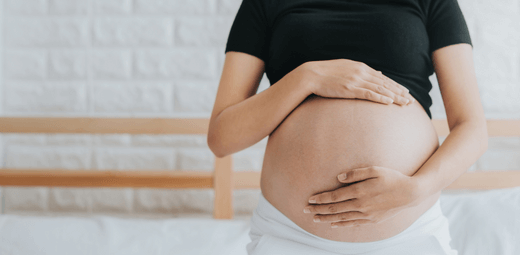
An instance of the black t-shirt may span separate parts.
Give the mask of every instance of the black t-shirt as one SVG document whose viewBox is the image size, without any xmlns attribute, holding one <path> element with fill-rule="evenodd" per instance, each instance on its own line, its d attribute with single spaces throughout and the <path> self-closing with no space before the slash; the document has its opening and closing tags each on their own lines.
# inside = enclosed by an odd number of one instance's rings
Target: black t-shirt
<svg viewBox="0 0 520 255">
<path fill-rule="evenodd" d="M 227 41 L 225 52 L 232 51 L 244 52 L 262 59 L 265 64 L 265 71 L 271 85 L 275 83 L 292 70 L 307 61 L 326 60 L 343 58 L 363 62 L 386 75 L 410 90 L 411 95 L 415 97 L 431 118 L 430 108 L 432 101 L 429 92 L 432 87 L 429 77 L 434 71 L 431 55 L 436 49 L 453 44 L 464 43 L 472 44 L 465 19 L 456 0 L 243 0 L 232 24 Z"/>
</svg>

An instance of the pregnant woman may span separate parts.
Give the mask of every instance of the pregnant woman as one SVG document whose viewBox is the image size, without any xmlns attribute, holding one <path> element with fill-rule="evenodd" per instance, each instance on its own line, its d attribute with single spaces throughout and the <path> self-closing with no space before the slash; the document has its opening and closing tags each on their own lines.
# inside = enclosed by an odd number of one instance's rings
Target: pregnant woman
<svg viewBox="0 0 520 255">
<path fill-rule="evenodd" d="M 232 25 L 226 45 L 224 66 L 211 118 L 207 142 L 216 157 L 223 157 L 244 149 L 269 136 L 261 172 L 261 193 L 258 205 L 251 219 L 250 243 L 246 247 L 250 255 L 273 254 L 361 254 L 366 255 L 445 254 L 454 255 L 458 252 L 451 248 L 447 220 L 440 209 L 440 192 L 470 167 L 487 149 L 487 130 L 473 66 L 472 45 L 466 22 L 456 0 L 243 0 Z M 431 120 L 429 91 L 432 87 L 429 78 L 435 71 L 446 111 L 450 133 L 441 146 Z M 272 86 L 260 93 L 256 93 L 264 71 Z"/>
</svg>

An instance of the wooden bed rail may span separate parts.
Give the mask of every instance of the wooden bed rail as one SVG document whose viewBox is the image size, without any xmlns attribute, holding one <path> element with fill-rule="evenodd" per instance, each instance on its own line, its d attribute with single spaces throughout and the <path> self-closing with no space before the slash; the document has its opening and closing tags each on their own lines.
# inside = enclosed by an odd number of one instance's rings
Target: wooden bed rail
<svg viewBox="0 0 520 255">
<path fill-rule="evenodd" d="M 214 172 L 196 171 L 164 170 L 94 170 L 82 169 L 78 170 L 60 169 L 0 169 L 0 186 L 38 186 L 61 187 L 129 187 L 140 188 L 144 187 L 153 188 L 211 188 L 215 189 L 214 212 L 214 218 L 221 219 L 231 219 L 233 215 L 232 195 L 234 189 L 258 189 L 260 185 L 260 172 L 249 171 L 243 172 L 233 172 L 233 166 L 232 155 L 221 158 L 215 157 Z M 105 134 L 193 134 L 206 135 L 208 130 L 209 119 L 173 119 L 151 118 L 42 118 L 32 117 L 0 117 L 0 133 L 18 133 Z M 520 186 L 520 171 L 488 171 L 484 172 L 467 172 L 448 187 L 448 189 L 489 189 L 504 188 Z M 487 120 L 489 136 L 520 137 L 520 120 Z M 450 133 L 446 120 L 433 120 L 432 122 L 439 136 L 446 136 Z"/>
</svg>

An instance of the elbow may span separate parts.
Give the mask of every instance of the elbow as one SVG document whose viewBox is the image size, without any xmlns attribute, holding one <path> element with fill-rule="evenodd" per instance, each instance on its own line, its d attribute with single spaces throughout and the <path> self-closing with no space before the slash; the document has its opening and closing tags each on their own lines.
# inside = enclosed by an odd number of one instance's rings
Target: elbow
<svg viewBox="0 0 520 255">
<path fill-rule="evenodd" d="M 213 131 L 216 129 L 213 129 L 209 128 L 207 135 L 207 144 L 209 148 L 216 157 L 221 158 L 222 158 L 230 154 L 230 153 L 226 151 L 224 146 L 222 144 L 222 139 L 218 133 L 218 132 Z"/>
<path fill-rule="evenodd" d="M 488 143 L 489 137 L 487 127 L 487 123 L 486 119 L 478 119 L 480 120 L 476 120 L 464 121 L 459 123 L 461 128 L 465 129 L 465 132 L 469 132 L 472 134 L 471 136 L 477 144 L 476 148 L 480 148 L 480 153 L 479 157 L 485 153 L 487 151 L 488 147 Z"/>
<path fill-rule="evenodd" d="M 228 155 L 222 148 L 221 143 L 213 138 L 209 138 L 211 137 L 208 135 L 207 140 L 208 146 L 214 155 L 218 158 L 222 158 Z"/>
</svg>

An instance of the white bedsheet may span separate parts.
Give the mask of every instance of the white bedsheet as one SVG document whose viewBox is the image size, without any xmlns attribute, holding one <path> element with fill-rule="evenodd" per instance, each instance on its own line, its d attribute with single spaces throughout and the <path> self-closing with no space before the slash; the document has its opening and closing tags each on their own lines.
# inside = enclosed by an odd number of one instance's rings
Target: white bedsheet
<svg viewBox="0 0 520 255">
<path fill-rule="evenodd" d="M 520 187 L 503 189 L 472 193 L 453 195 L 443 195 L 441 199 L 441 207 L 444 213 L 450 222 L 450 233 L 452 237 L 451 247 L 459 250 L 459 255 L 520 255 Z"/>
<path fill-rule="evenodd" d="M 249 239 L 248 233 L 249 229 L 248 222 L 244 220 L 234 220 L 230 221 L 207 219 L 163 219 L 159 220 L 145 219 L 126 219 L 104 216 L 76 217 L 23 216 L 13 215 L 1 215 L 0 220 L 0 255 L 34 255 L 38 254 L 59 255 L 96 255 L 100 254 L 115 255 L 128 255 L 135 254 L 158 255 L 189 254 L 242 255 L 246 254 L 245 246 Z"/>
<path fill-rule="evenodd" d="M 0 255 L 33 255 L 38 254 L 61 255 L 91 255 L 96 254 L 125 255 L 136 254 L 159 255 L 207 255 L 246 255 L 245 245 L 249 242 L 249 224 L 247 220 L 224 220 L 179 218 L 171 219 L 132 219 L 98 215 L 87 217 L 0 215 Z M 459 255 L 520 255 L 520 186 L 519 188 L 496 190 L 476 193 L 442 195 L 441 205 L 450 222 L 450 229 L 452 236 L 452 246 L 459 250 Z"/>
</svg>

